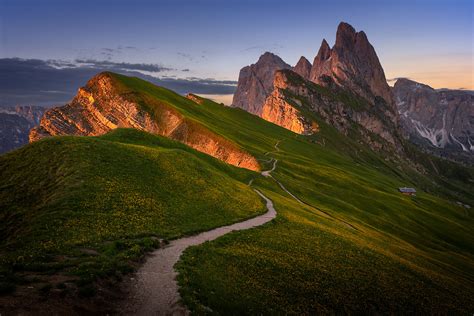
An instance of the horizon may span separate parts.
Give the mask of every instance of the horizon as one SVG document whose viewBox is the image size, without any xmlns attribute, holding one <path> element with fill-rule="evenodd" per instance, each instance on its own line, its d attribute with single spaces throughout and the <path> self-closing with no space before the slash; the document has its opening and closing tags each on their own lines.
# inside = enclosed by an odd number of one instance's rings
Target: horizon
<svg viewBox="0 0 474 316">
<path fill-rule="evenodd" d="M 410 1 L 361 1 L 357 3 L 341 0 L 329 3 L 315 3 L 307 1 L 284 2 L 252 1 L 229 1 L 224 4 L 214 0 L 206 0 L 198 5 L 188 0 L 155 2 L 144 0 L 132 4 L 122 1 L 68 1 L 46 0 L 40 8 L 31 0 L 1 0 L 0 5 L 0 70 L 24 73 L 25 69 L 33 73 L 39 68 L 51 72 L 73 69 L 71 84 L 83 83 L 96 70 L 115 70 L 149 77 L 154 83 L 174 89 L 180 93 L 192 92 L 202 95 L 211 95 L 221 102 L 228 104 L 242 67 L 255 63 L 266 50 L 274 53 L 291 65 L 295 65 L 300 56 L 304 56 L 312 63 L 324 38 L 333 47 L 338 23 L 343 21 L 352 25 L 356 30 L 365 32 L 376 51 L 390 85 L 398 78 L 407 78 L 440 89 L 473 90 L 472 3 L 464 0 Z M 59 104 L 77 88 L 56 87 L 57 82 L 37 92 L 46 105 L 56 98 Z M 10 89 L 2 94 L 2 100 L 7 100 L 18 91 L 20 83 L 31 78 L 13 76 L 0 83 Z M 292 23 L 281 23 L 281 16 Z M 11 102 L 22 99 L 14 95 Z"/>
</svg>

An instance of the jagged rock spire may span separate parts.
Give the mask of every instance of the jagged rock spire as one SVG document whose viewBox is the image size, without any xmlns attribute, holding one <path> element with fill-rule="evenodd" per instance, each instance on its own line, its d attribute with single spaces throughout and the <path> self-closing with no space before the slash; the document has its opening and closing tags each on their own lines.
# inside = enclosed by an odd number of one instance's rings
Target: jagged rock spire
<svg viewBox="0 0 474 316">
<path fill-rule="evenodd" d="M 293 69 L 293 70 L 305 79 L 309 80 L 309 78 L 312 66 L 310 62 L 303 56 L 301 56 L 298 62 Z"/>
</svg>

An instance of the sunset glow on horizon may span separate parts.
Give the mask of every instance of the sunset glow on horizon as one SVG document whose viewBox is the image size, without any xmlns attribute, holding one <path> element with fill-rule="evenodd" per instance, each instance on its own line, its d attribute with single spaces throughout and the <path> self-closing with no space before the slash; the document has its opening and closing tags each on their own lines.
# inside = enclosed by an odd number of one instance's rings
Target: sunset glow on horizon
<svg viewBox="0 0 474 316">
<path fill-rule="evenodd" d="M 298 1 L 225 1 L 207 0 L 198 3 L 187 0 L 140 1 L 140 6 L 134 2 L 74 0 L 68 1 L 45 0 L 41 6 L 31 0 L 1 0 L 0 5 L 0 58 L 19 58 L 64 61 L 88 60 L 105 62 L 158 64 L 164 68 L 153 76 L 164 78 L 204 78 L 237 81 L 240 68 L 256 62 L 259 56 L 267 50 L 274 53 L 293 66 L 302 55 L 312 62 L 324 37 L 332 47 L 335 37 L 335 30 L 340 21 L 345 21 L 365 32 L 377 53 L 388 79 L 404 77 L 427 84 L 435 88 L 474 89 L 473 39 L 473 2 L 468 0 L 377 1 L 373 0 L 353 1 L 340 0 L 328 2 L 302 0 Z"/>
</svg>

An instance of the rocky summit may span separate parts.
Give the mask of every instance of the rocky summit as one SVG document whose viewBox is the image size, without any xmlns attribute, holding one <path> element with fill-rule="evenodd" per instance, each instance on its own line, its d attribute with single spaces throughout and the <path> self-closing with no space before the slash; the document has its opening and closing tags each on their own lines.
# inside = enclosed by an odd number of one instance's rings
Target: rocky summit
<svg viewBox="0 0 474 316">
<path fill-rule="evenodd" d="M 302 77 L 307 80 L 309 80 L 312 66 L 310 62 L 303 56 L 301 56 L 299 60 L 295 66 L 293 67 L 293 71 L 300 75 Z"/>
<path fill-rule="evenodd" d="M 291 69 L 281 59 L 272 54 L 264 53 L 255 65 L 245 67 L 241 70 L 237 90 L 234 96 L 234 106 L 238 106 L 267 120 L 299 134 L 313 134 L 318 132 L 318 126 L 320 122 L 331 124 L 346 135 L 356 126 L 361 140 L 375 149 L 387 148 L 391 147 L 392 151 L 400 151 L 400 145 L 397 114 L 393 107 L 392 92 L 386 81 L 384 73 L 374 49 L 363 32 L 356 32 L 353 27 L 346 23 L 341 23 L 337 29 L 336 43 L 332 49 L 324 39 L 312 66 L 305 57 L 301 57 L 297 64 Z M 270 78 L 274 78 L 272 84 L 268 83 Z"/>
<path fill-rule="evenodd" d="M 343 22 L 338 25 L 335 44 L 331 49 L 325 39 L 323 41 L 319 51 L 314 60 L 310 76 L 310 80 L 318 84 L 327 85 L 328 80 L 333 82 L 340 86 L 344 87 L 363 97 L 371 103 L 375 103 L 375 97 L 382 97 L 388 105 L 393 105 L 391 90 L 386 81 L 385 75 L 374 48 L 370 43 L 366 35 L 363 31 L 358 32 L 349 24 Z M 393 112 L 391 116 L 395 116 Z"/>
<path fill-rule="evenodd" d="M 274 75 L 276 70 L 285 69 L 291 69 L 291 66 L 287 64 L 279 57 L 266 51 L 259 59 L 256 63 L 241 69 L 239 76 L 237 89 L 234 95 L 232 105 L 243 109 L 249 112 L 257 115 L 261 115 L 263 106 L 266 98 L 270 95 L 273 90 Z"/>
</svg>

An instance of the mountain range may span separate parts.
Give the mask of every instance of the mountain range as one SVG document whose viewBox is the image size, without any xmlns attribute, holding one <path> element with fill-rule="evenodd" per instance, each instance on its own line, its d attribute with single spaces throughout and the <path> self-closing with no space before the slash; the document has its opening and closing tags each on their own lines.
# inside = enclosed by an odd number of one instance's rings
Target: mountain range
<svg viewBox="0 0 474 316">
<path fill-rule="evenodd" d="M 474 203 L 474 169 L 468 165 L 471 160 L 472 100 L 459 92 L 439 91 L 402 78 L 391 89 L 375 51 L 365 33 L 341 22 L 332 49 L 324 39 L 312 64 L 303 56 L 293 68 L 271 52 L 264 53 L 255 64 L 242 68 L 232 106 L 225 106 L 193 94 L 182 95 L 138 78 L 105 71 L 91 78 L 69 103 L 45 111 L 29 133 L 29 144 L 0 156 L 0 313 L 35 314 L 38 310 L 61 314 L 103 314 L 138 313 L 140 304 L 162 296 L 160 286 L 164 280 L 150 260 L 177 262 L 168 272 L 177 283 L 171 307 L 200 314 L 318 314 L 322 313 L 425 314 L 469 314 L 474 308 L 474 245 L 472 207 Z M 251 219 L 263 221 L 247 230 L 233 231 L 223 226 Z M 224 236 L 212 241 L 206 236 L 218 230 Z M 150 290 L 142 281 L 150 282 L 160 290 Z M 436 157 L 449 150 L 448 160 Z M 465 164 L 450 161 L 462 158 Z M 276 217 L 267 217 L 272 209 Z M 163 257 L 166 249 L 171 257 Z M 188 241 L 193 247 L 182 246 Z"/>
<path fill-rule="evenodd" d="M 324 39 L 312 65 L 303 55 L 294 67 L 287 64 L 279 57 L 270 53 L 264 53 L 255 64 L 242 68 L 233 102 L 233 107 L 238 107 L 260 116 L 267 120 L 296 132 L 306 134 L 315 132 L 318 119 L 311 120 L 303 113 L 309 110 L 327 123 L 331 124 L 347 135 L 354 122 L 363 128 L 361 139 L 375 148 L 390 147 L 395 151 L 400 152 L 402 139 L 409 139 L 429 152 L 469 164 L 473 163 L 474 148 L 471 144 L 471 135 L 474 129 L 474 110 L 473 95 L 467 92 L 450 90 L 437 91 L 427 86 L 405 79 L 399 79 L 393 88 L 388 85 L 383 69 L 373 47 L 363 31 L 356 32 L 354 28 L 346 23 L 341 23 L 337 29 L 335 45 L 331 48 Z"/>
<path fill-rule="evenodd" d="M 456 90 L 444 90 L 438 91 L 426 85 L 407 79 L 397 79 L 393 91 L 400 118 L 402 130 L 406 137 L 423 148 L 438 155 L 455 159 L 472 164 L 474 149 L 474 95 L 468 91 Z"/>
<path fill-rule="evenodd" d="M 14 107 L 0 107 L 0 154 L 7 152 L 24 145 L 28 143 L 30 129 L 39 124 L 42 115 L 45 109 L 43 107 L 31 106 L 18 106 Z"/>
</svg>

